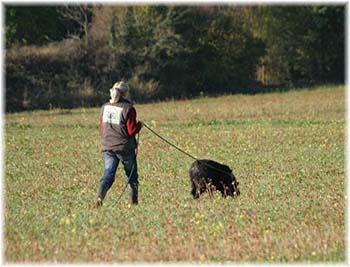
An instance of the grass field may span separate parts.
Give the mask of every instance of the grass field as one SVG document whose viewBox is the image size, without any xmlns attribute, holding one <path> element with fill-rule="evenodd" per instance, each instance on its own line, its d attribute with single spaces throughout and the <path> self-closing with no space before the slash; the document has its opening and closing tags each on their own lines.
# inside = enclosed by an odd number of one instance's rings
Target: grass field
<svg viewBox="0 0 350 267">
<path fill-rule="evenodd" d="M 145 128 L 141 132 L 138 158 L 140 179 L 140 205 L 130 208 L 127 192 L 117 206 L 113 205 L 124 187 L 126 180 L 122 168 L 118 169 L 116 181 L 109 192 L 101 209 L 92 208 L 103 168 L 98 131 L 99 109 L 60 110 L 10 114 L 5 115 L 5 136 L 4 257 L 6 263 L 31 263 L 58 262 L 63 263 L 104 262 L 247 262 L 286 263 L 345 262 L 345 209 L 346 203 L 345 178 L 345 86 L 324 86 L 307 90 L 255 95 L 237 95 L 153 104 L 137 105 L 138 117 L 163 136 L 199 158 L 210 158 L 229 165 L 240 183 L 241 195 L 237 198 L 221 198 L 218 193 L 211 198 L 205 194 L 198 202 L 191 198 L 188 170 L 192 160 L 164 143 Z"/>
</svg>

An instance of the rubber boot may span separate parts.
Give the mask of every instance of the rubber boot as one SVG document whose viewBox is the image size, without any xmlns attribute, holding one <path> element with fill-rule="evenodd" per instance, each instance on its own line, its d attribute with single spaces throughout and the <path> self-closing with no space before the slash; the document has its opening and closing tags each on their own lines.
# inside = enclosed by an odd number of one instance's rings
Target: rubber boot
<svg viewBox="0 0 350 267">
<path fill-rule="evenodd" d="M 137 205 L 138 203 L 138 184 L 129 184 L 130 196 L 131 204 L 133 205 Z"/>
<path fill-rule="evenodd" d="M 96 203 L 95 204 L 95 208 L 98 208 L 102 206 L 103 202 L 102 197 L 98 197 Z"/>
</svg>

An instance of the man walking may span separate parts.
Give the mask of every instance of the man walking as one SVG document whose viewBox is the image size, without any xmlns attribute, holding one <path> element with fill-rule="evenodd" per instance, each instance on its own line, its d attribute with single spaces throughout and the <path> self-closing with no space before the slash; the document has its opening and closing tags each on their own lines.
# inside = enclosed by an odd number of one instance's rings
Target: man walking
<svg viewBox="0 0 350 267">
<path fill-rule="evenodd" d="M 127 83 L 121 81 L 114 84 L 110 91 L 110 101 L 104 104 L 101 109 L 99 124 L 99 131 L 102 143 L 102 151 L 104 163 L 104 173 L 97 192 L 97 196 L 96 207 L 100 207 L 102 204 L 107 192 L 114 182 L 117 168 L 120 161 L 122 162 L 126 175 L 132 204 L 138 204 L 138 175 L 136 155 L 135 151 L 137 147 L 135 135 L 140 131 L 143 125 L 141 121 L 137 122 L 136 117 L 136 111 L 132 104 L 128 99 L 129 93 L 129 87 Z"/>
</svg>

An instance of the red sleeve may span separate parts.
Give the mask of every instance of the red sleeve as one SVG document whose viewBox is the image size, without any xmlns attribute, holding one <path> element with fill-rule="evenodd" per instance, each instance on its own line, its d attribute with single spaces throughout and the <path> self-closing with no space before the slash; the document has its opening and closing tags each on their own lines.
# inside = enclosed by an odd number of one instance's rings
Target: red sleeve
<svg viewBox="0 0 350 267">
<path fill-rule="evenodd" d="M 136 121 L 136 110 L 133 108 L 131 108 L 128 113 L 127 115 L 127 119 L 126 123 L 127 129 L 129 135 L 135 135 L 140 131 L 141 127 L 141 123 Z"/>
</svg>

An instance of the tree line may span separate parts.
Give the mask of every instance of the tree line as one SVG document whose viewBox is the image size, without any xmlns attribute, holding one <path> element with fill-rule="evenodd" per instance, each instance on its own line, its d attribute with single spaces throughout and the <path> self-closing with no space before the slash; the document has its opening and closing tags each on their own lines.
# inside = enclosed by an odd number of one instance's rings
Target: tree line
<svg viewBox="0 0 350 267">
<path fill-rule="evenodd" d="M 199 5 L 195 6 L 173 5 L 147 5 L 125 6 L 91 5 L 39 6 L 17 6 L 5 5 L 5 36 L 6 56 L 5 63 L 6 85 L 6 111 L 56 107 L 65 108 L 99 105 L 108 99 L 108 90 L 116 80 L 124 80 L 130 83 L 132 98 L 138 102 L 195 97 L 202 94 L 212 95 L 226 93 L 258 93 L 274 86 L 298 86 L 322 83 L 344 83 L 344 36 L 345 6 L 265 6 Z"/>
</svg>

